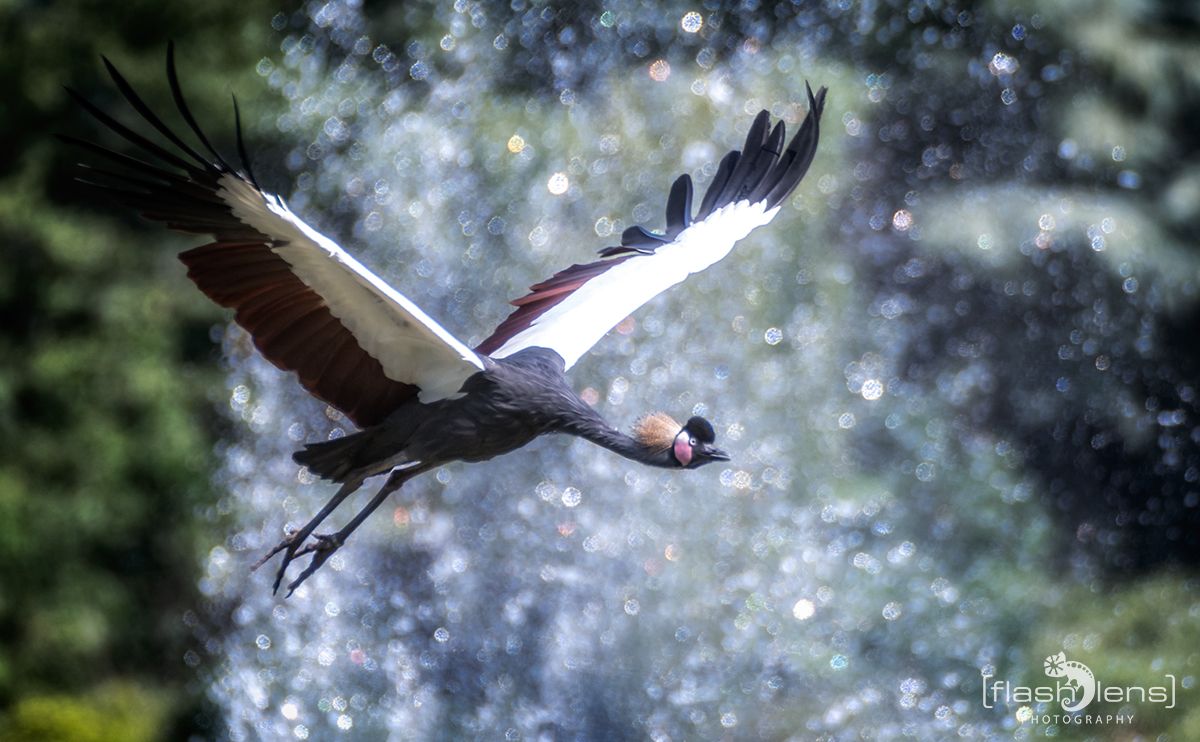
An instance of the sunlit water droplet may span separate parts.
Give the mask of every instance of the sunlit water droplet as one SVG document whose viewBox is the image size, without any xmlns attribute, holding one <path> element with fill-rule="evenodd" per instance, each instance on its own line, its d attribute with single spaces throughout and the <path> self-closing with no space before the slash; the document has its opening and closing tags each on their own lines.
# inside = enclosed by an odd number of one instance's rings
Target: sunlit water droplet
<svg viewBox="0 0 1200 742">
<path fill-rule="evenodd" d="M 992 58 L 987 69 L 995 76 L 1014 74 L 1020 67 L 1019 63 L 1015 57 L 998 51 Z"/>
<path fill-rule="evenodd" d="M 582 499 L 582 494 L 580 490 L 574 487 L 568 487 L 563 490 L 561 498 L 562 503 L 567 507 L 573 508 L 579 505 Z"/>
<path fill-rule="evenodd" d="M 566 193 L 569 187 L 569 179 L 565 172 L 555 172 L 549 179 L 547 183 L 547 188 L 551 194 L 558 195 Z"/>
<path fill-rule="evenodd" d="M 802 621 L 809 619 L 814 615 L 815 607 L 811 600 L 805 599 L 800 599 L 794 603 L 792 610 L 792 614 L 795 619 Z"/>
<path fill-rule="evenodd" d="M 336 658 L 336 653 L 331 649 L 327 647 L 324 647 L 318 651 L 317 659 L 319 664 L 324 667 L 330 666 Z"/>
<path fill-rule="evenodd" d="M 538 224 L 530 233 L 528 237 L 530 243 L 535 247 L 542 247 L 546 245 L 549 240 L 549 231 L 544 227 Z"/>
</svg>

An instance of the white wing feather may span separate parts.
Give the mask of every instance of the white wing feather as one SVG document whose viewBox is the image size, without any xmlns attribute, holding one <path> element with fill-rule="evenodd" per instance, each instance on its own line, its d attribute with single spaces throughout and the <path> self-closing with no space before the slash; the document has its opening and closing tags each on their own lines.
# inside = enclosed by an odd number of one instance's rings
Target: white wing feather
<svg viewBox="0 0 1200 742">
<path fill-rule="evenodd" d="M 279 243 L 270 249 L 288 263 L 295 275 L 323 299 L 334 317 L 341 321 L 367 353 L 379 361 L 387 378 L 420 387 L 419 398 L 423 403 L 454 396 L 465 379 L 484 368 L 481 358 L 414 304 L 333 242 L 297 217 L 278 199 L 262 193 L 240 178 L 225 173 L 221 178 L 218 193 L 238 219 Z"/>
<path fill-rule="evenodd" d="M 616 265 L 588 281 L 562 301 L 533 320 L 529 327 L 516 334 L 490 355 L 501 359 L 525 348 L 537 346 L 551 349 L 562 356 L 568 369 L 613 327 L 656 295 L 717 262 L 729 254 L 736 242 L 744 238 L 755 228 L 769 223 L 779 211 L 779 206 L 767 210 L 763 201 L 753 203 L 744 200 L 724 206 L 681 232 L 674 241 L 658 248 L 651 255 L 638 255 Z"/>
</svg>

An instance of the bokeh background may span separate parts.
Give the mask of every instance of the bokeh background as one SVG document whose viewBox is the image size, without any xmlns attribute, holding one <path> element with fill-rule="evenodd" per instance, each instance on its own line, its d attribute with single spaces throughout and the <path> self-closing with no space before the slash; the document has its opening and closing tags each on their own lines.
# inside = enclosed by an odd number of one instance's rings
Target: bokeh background
<svg viewBox="0 0 1200 742">
<path fill-rule="evenodd" d="M 1200 669 L 1200 344 L 1200 14 L 1195 3 L 1073 0 L 585 3 L 378 2 L 32 3 L 0 2 L 0 555 L 0 740 L 304 739 L 716 739 L 999 738 L 1200 739 L 1195 679 Z M 411 483 L 289 601 L 269 594 L 270 574 L 247 572 L 256 558 L 332 493 L 289 462 L 289 450 L 348 426 L 254 356 L 244 334 L 191 288 L 173 254 L 198 242 L 141 222 L 71 181 L 82 155 L 49 136 L 58 131 L 120 145 L 68 101 L 63 83 L 134 122 L 102 72 L 106 53 L 157 109 L 171 110 L 162 64 L 172 38 L 191 106 L 214 139 L 232 153 L 231 93 L 238 94 L 258 176 L 466 341 L 482 340 L 525 286 L 612 243 L 634 222 L 658 229 L 670 180 L 689 171 L 702 188 L 761 107 L 797 126 L 804 113 L 804 80 L 831 88 L 815 167 L 777 218 L 717 266 L 649 304 L 572 371 L 575 385 L 622 427 L 647 410 L 710 416 L 733 462 L 683 474 L 641 468 L 582 442 L 551 438 L 485 465 L 454 465 Z M 1088 711 L 1134 715 L 1124 726 L 1026 721 L 1056 705 L 983 707 L 980 675 L 1043 685 L 1042 658 L 1061 650 L 1109 685 L 1179 684 L 1177 704 L 1097 704 Z"/>
</svg>

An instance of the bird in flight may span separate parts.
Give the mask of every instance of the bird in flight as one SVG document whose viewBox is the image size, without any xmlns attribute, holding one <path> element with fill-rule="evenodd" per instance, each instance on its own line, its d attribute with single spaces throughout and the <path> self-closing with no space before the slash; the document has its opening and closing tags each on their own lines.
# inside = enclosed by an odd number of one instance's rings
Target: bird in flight
<svg viewBox="0 0 1200 742">
<path fill-rule="evenodd" d="M 815 155 L 826 90 L 806 88 L 809 111 L 798 132 L 787 144 L 782 120 L 772 127 L 765 109 L 754 119 L 743 147 L 724 156 L 696 211 L 693 207 L 693 183 L 686 173 L 673 182 L 667 201 L 665 233 L 634 226 L 623 232 L 620 245 L 601 249 L 599 261 L 573 265 L 534 285 L 489 337 L 472 349 L 329 238 L 315 230 L 290 210 L 282 198 L 260 188 L 249 163 L 234 99 L 236 142 L 241 168 L 235 168 L 211 145 L 184 100 L 169 44 L 166 72 L 174 103 L 200 147 L 189 144 L 154 113 L 107 58 L 103 61 L 118 91 L 169 146 L 129 128 L 69 88 L 68 93 L 99 122 L 140 151 L 138 158 L 69 135 L 60 137 L 120 167 L 114 169 L 82 165 L 81 179 L 148 218 L 180 231 L 209 235 L 212 241 L 179 254 L 189 277 L 212 301 L 229 308 L 264 357 L 279 368 L 296 373 L 302 387 L 355 422 L 360 432 L 306 446 L 292 457 L 311 472 L 341 486 L 306 525 L 286 535 L 255 567 L 283 552 L 274 583 L 277 592 L 292 561 L 309 555 L 309 563 L 287 586 L 289 595 L 318 569 L 386 498 L 413 477 L 451 461 L 479 462 L 518 449 L 542 434 L 563 433 L 582 437 L 627 458 L 658 468 L 691 469 L 730 458 L 716 446 L 713 425 L 696 415 L 681 424 L 660 411 L 640 418 L 629 436 L 613 426 L 572 390 L 564 374 L 608 331 L 656 295 L 725 257 L 739 239 L 772 220 L 806 173 Z M 368 478 L 387 474 L 382 488 L 337 532 L 317 534 L 318 526 Z"/>
</svg>

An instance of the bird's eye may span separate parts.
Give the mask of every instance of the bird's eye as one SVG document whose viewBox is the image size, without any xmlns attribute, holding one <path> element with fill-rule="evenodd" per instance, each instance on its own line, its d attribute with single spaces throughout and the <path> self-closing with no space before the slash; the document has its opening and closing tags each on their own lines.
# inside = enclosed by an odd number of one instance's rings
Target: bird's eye
<svg viewBox="0 0 1200 742">
<path fill-rule="evenodd" d="M 693 447 L 697 446 L 697 441 L 694 437 L 689 439 L 689 445 Z"/>
</svg>

